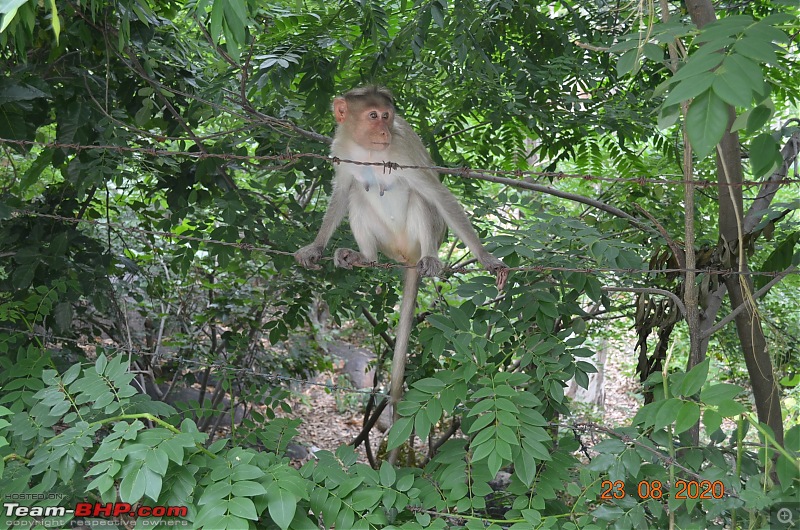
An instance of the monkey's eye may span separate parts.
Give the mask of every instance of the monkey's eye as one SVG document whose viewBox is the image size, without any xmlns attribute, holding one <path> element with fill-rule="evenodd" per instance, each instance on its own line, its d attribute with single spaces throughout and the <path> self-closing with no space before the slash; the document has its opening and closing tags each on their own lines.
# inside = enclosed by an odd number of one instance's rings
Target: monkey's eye
<svg viewBox="0 0 800 530">
<path fill-rule="evenodd" d="M 378 113 L 375 111 L 371 111 L 369 114 L 370 119 L 377 119 L 378 117 Z"/>
<path fill-rule="evenodd" d="M 383 119 L 388 120 L 390 116 L 388 112 L 385 112 L 382 116 Z"/>
</svg>

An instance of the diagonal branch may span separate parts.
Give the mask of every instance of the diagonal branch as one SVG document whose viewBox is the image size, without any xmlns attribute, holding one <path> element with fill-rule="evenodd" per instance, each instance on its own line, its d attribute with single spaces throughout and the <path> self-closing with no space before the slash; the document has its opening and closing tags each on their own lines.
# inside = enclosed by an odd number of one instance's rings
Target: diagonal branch
<svg viewBox="0 0 800 530">
<path fill-rule="evenodd" d="M 747 307 L 745 303 L 737 307 L 713 326 L 704 331 L 701 337 L 704 339 L 712 335 L 721 329 L 730 322 Z M 766 284 L 752 295 L 752 299 L 756 300 L 760 298 L 764 295 L 775 285 L 780 282 L 783 278 L 797 270 L 798 266 L 792 265 L 778 274 Z"/>
<path fill-rule="evenodd" d="M 795 131 L 786 143 L 781 152 L 784 162 L 762 185 L 755 199 L 751 205 L 744 219 L 744 232 L 749 235 L 761 220 L 779 188 L 783 179 L 787 176 L 789 168 L 797 158 L 800 151 L 800 131 Z"/>
</svg>

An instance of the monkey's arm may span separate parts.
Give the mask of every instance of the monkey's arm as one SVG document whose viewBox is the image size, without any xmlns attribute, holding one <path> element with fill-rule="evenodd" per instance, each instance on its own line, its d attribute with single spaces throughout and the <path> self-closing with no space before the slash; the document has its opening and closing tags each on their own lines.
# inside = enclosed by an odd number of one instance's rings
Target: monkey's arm
<svg viewBox="0 0 800 530">
<path fill-rule="evenodd" d="M 454 195 L 439 180 L 435 176 L 423 180 L 423 192 L 436 206 L 439 213 L 456 236 L 464 242 L 475 256 L 486 269 L 495 274 L 508 268 L 502 261 L 491 254 L 484 247 L 462 207 Z"/>
<path fill-rule="evenodd" d="M 323 250 L 348 211 L 349 205 L 349 189 L 353 181 L 352 177 L 337 173 L 332 195 L 326 212 L 323 218 L 322 224 L 313 242 L 295 252 L 294 256 L 297 262 L 303 267 L 315 270 L 321 269 L 317 264 L 321 257 Z"/>
</svg>

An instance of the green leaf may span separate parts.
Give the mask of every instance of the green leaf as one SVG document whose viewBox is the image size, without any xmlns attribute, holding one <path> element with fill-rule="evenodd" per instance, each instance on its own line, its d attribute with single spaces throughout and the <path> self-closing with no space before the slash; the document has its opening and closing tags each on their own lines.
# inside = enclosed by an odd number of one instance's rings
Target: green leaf
<svg viewBox="0 0 800 530">
<path fill-rule="evenodd" d="M 710 359 L 706 359 L 695 366 L 686 374 L 678 388 L 673 389 L 674 394 L 690 397 L 700 391 L 708 376 Z"/>
<path fill-rule="evenodd" d="M 277 482 L 273 482 L 267 489 L 267 494 L 268 509 L 271 519 L 283 530 L 287 530 L 294 517 L 297 506 L 297 499 L 293 494 L 279 486 Z"/>
<path fill-rule="evenodd" d="M 413 417 L 402 417 L 390 428 L 387 444 L 387 450 L 390 450 L 400 446 L 410 437 L 414 425 L 413 421 Z"/>
<path fill-rule="evenodd" d="M 351 506 L 353 510 L 360 512 L 371 511 L 380 501 L 383 495 L 384 489 L 372 487 L 357 490 L 352 496 Z"/>
<path fill-rule="evenodd" d="M 53 157 L 53 149 L 44 149 L 37 157 L 35 161 L 31 164 L 25 172 L 20 182 L 21 191 L 25 191 L 38 180 L 45 168 L 46 168 L 51 164 Z"/>
<path fill-rule="evenodd" d="M 608 51 L 611 53 L 615 53 L 624 52 L 636 48 L 640 47 L 641 43 L 637 35 L 624 35 L 619 37 L 621 40 L 610 47 Z"/>
<path fill-rule="evenodd" d="M 381 465 L 379 473 L 380 477 L 380 482 L 382 486 L 389 487 L 393 485 L 396 479 L 396 472 L 393 466 L 389 462 L 384 460 Z"/>
<path fill-rule="evenodd" d="M 767 174 L 771 170 L 783 163 L 779 145 L 769 133 L 762 133 L 752 140 L 749 151 L 752 170 L 754 177 L 760 177 Z"/>
<path fill-rule="evenodd" d="M 699 75 L 680 82 L 671 89 L 667 97 L 661 105 L 665 109 L 673 105 L 677 105 L 684 101 L 687 101 L 698 96 L 710 88 L 717 77 L 711 72 L 704 72 Z"/>
<path fill-rule="evenodd" d="M 703 414 L 703 423 L 706 428 L 706 432 L 710 434 L 714 432 L 720 428 L 723 419 L 722 415 L 715 411 L 711 409 L 706 409 Z"/>
<path fill-rule="evenodd" d="M 698 76 L 714 70 L 722 61 L 724 57 L 722 54 L 712 54 L 698 57 L 690 57 L 687 61 L 672 77 L 668 83 L 673 83 Z"/>
<path fill-rule="evenodd" d="M 532 485 L 536 477 L 536 462 L 533 456 L 525 451 L 521 451 L 514 462 L 514 472 L 521 481 L 528 487 Z"/>
<path fill-rule="evenodd" d="M 707 387 L 701 391 L 700 398 L 703 403 L 714 406 L 718 405 L 724 401 L 729 400 L 733 398 L 743 391 L 742 387 L 736 385 L 725 383 L 720 383 Z"/>
<path fill-rule="evenodd" d="M 61 28 L 59 19 L 58 12 L 55 0 L 49 0 L 49 2 L 51 13 L 51 25 L 54 35 L 57 45 L 59 41 L 60 32 Z"/>
<path fill-rule="evenodd" d="M 719 97 L 730 105 L 742 107 L 748 107 L 751 103 L 753 99 L 753 93 L 757 91 L 763 84 L 763 80 L 751 78 L 742 68 L 744 61 L 750 61 L 745 58 L 740 58 L 728 57 L 714 73 L 715 78 L 712 87 L 714 91 Z"/>
<path fill-rule="evenodd" d="M 780 271 L 785 269 L 797 261 L 795 250 L 796 246 L 800 240 L 800 230 L 787 235 L 783 241 L 780 241 L 775 248 L 765 260 L 760 269 L 761 271 L 770 272 Z M 756 277 L 755 284 L 759 288 L 768 283 L 771 277 L 764 275 Z"/>
<path fill-rule="evenodd" d="M 634 477 L 638 477 L 642 462 L 640 455 L 634 450 L 630 449 L 623 452 L 621 456 L 621 460 L 629 476 Z"/>
<path fill-rule="evenodd" d="M 662 107 L 659 111 L 657 121 L 657 127 L 662 130 L 671 127 L 677 122 L 680 117 L 680 107 L 677 105 L 666 107 Z"/>
<path fill-rule="evenodd" d="M 478 462 L 489 457 L 489 455 L 496 452 L 496 445 L 493 439 L 486 442 L 474 448 L 473 449 L 472 462 Z"/>
<path fill-rule="evenodd" d="M 423 441 L 426 440 L 431 429 L 432 423 L 429 419 L 425 411 L 421 411 L 414 416 L 414 428 L 416 435 L 420 437 Z"/>
<path fill-rule="evenodd" d="M 504 463 L 504 459 L 500 456 L 499 450 L 495 450 L 489 454 L 487 461 L 487 466 L 490 476 L 496 476 L 500 469 Z"/>
<path fill-rule="evenodd" d="M 98 355 L 95 365 L 95 372 L 99 375 L 103 374 L 108 364 L 108 359 L 104 354 Z"/>
<path fill-rule="evenodd" d="M 431 2 L 431 13 L 434 21 L 439 28 L 444 28 L 446 24 L 445 22 L 444 13 L 442 6 L 437 2 Z"/>
<path fill-rule="evenodd" d="M 443 390 L 446 386 L 444 382 L 439 379 L 430 377 L 422 379 L 412 384 L 412 388 L 415 388 L 427 394 L 435 394 Z"/>
<path fill-rule="evenodd" d="M 636 66 L 637 66 L 640 55 L 639 48 L 634 48 L 622 54 L 617 61 L 616 69 L 618 77 L 622 77 L 633 71 Z"/>
<path fill-rule="evenodd" d="M 552 460 L 550 454 L 546 446 L 540 442 L 526 437 L 523 440 L 523 445 L 525 450 L 533 457 L 539 460 L 546 461 Z"/>
<path fill-rule="evenodd" d="M 215 528 L 221 530 L 248 530 L 250 527 L 248 521 L 245 519 L 229 514 L 209 521 L 208 523 L 201 525 L 205 528 Z"/>
<path fill-rule="evenodd" d="M 664 55 L 665 51 L 661 46 L 651 43 L 646 43 L 642 48 L 643 53 L 645 57 L 652 61 L 657 62 L 662 62 L 664 59 Z"/>
<path fill-rule="evenodd" d="M 455 325 L 457 330 L 467 331 L 471 330 L 470 320 L 466 313 L 462 309 L 454 306 L 449 308 L 449 313 L 452 320 Z"/>
<path fill-rule="evenodd" d="M 747 120 L 747 131 L 751 134 L 762 128 L 768 121 L 772 114 L 773 110 L 769 105 L 762 104 L 753 108 L 750 113 Z"/>
<path fill-rule="evenodd" d="M 266 489 L 261 483 L 253 481 L 248 481 L 244 481 L 234 482 L 232 486 L 232 495 L 239 497 L 250 497 L 264 494 L 266 493 Z"/>
<path fill-rule="evenodd" d="M 222 32 L 222 28 L 225 5 L 226 2 L 212 2 L 210 31 L 212 39 L 215 43 L 219 43 Z"/>
<path fill-rule="evenodd" d="M 754 19 L 748 15 L 733 15 L 718 19 L 706 25 L 701 32 L 697 39 L 698 42 L 706 42 L 737 34 L 755 23 Z"/>
<path fill-rule="evenodd" d="M 776 469 L 783 491 L 788 492 L 790 489 L 797 481 L 800 474 L 800 466 L 796 458 L 790 460 L 786 456 L 781 454 L 778 458 L 776 465 Z"/>
<path fill-rule="evenodd" d="M 722 416 L 727 417 L 733 417 L 743 413 L 746 411 L 745 407 L 740 403 L 731 399 L 729 400 L 723 401 L 717 405 L 717 410 Z"/>
<path fill-rule="evenodd" d="M 162 476 L 166 474 L 168 466 L 169 460 L 167 452 L 159 448 L 154 448 L 150 453 L 145 461 L 145 465 L 152 471 Z"/>
<path fill-rule="evenodd" d="M 686 122 L 687 133 L 698 158 L 703 158 L 712 153 L 726 131 L 729 118 L 729 107 L 714 92 L 708 91 L 696 98 L 689 107 Z"/>
<path fill-rule="evenodd" d="M 447 333 L 452 333 L 454 329 L 451 324 L 450 320 L 441 315 L 436 314 L 432 314 L 427 317 L 426 321 L 436 328 Z"/>
<path fill-rule="evenodd" d="M 147 477 L 144 472 L 143 461 L 133 466 L 134 469 L 125 474 L 120 484 L 119 490 L 120 498 L 123 502 L 131 503 L 132 504 L 140 500 L 145 495 Z"/>
<path fill-rule="evenodd" d="M 657 430 L 673 423 L 683 404 L 682 400 L 675 398 L 670 398 L 664 402 L 663 406 L 661 406 L 657 413 L 654 425 L 654 428 Z"/>
<path fill-rule="evenodd" d="M 246 497 L 233 497 L 227 501 L 228 508 L 228 512 L 232 515 L 250 520 L 258 520 L 258 515 L 254 504 L 252 500 Z M 278 525 L 285 529 L 288 525 L 286 527 Z"/>
<path fill-rule="evenodd" d="M 328 529 L 333 526 L 339 514 L 342 507 L 342 501 L 335 496 L 331 495 L 324 503 L 322 510 L 322 514 L 323 522 Z"/>
<path fill-rule="evenodd" d="M 700 409 L 697 403 L 686 401 L 682 405 L 677 415 L 675 426 L 675 434 L 679 434 L 691 428 L 697 423 L 700 417 Z"/>
<path fill-rule="evenodd" d="M 216 482 L 207 487 L 203 492 L 197 503 L 201 505 L 208 504 L 214 504 L 215 502 L 231 495 L 232 489 L 232 485 L 227 481 L 222 482 Z"/>
<path fill-rule="evenodd" d="M 5 0 L 0 6 L 0 13 L 3 13 L 2 25 L 0 23 L 0 32 L 3 32 L 9 25 L 16 15 L 18 8 L 27 2 L 29 0 Z"/>
<path fill-rule="evenodd" d="M 733 51 L 758 62 L 771 64 L 777 66 L 780 62 L 775 51 L 780 49 L 773 43 L 764 39 L 747 36 L 740 39 L 734 44 Z"/>
<path fill-rule="evenodd" d="M 408 474 L 401 477 L 397 480 L 396 489 L 401 492 L 406 492 L 410 490 L 414 483 L 414 475 Z"/>
<path fill-rule="evenodd" d="M 593 450 L 602 453 L 618 454 L 623 452 L 627 449 L 627 445 L 623 441 L 616 439 L 606 439 L 596 444 L 593 448 Z"/>
<path fill-rule="evenodd" d="M 228 44 L 240 44 L 244 43 L 246 36 L 245 28 L 247 23 L 245 9 L 241 0 L 228 0 L 223 2 L 225 18 L 225 24 L 223 28 L 225 30 L 226 39 L 233 37 L 234 43 L 225 43 Z"/>
</svg>

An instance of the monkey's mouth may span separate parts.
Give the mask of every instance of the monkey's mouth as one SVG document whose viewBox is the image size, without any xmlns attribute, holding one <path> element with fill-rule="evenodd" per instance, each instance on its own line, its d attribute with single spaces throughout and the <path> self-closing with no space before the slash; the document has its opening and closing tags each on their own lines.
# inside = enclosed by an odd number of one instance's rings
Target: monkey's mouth
<svg viewBox="0 0 800 530">
<path fill-rule="evenodd" d="M 385 149 L 389 147 L 390 143 L 386 142 L 372 142 L 373 145 L 378 149 Z"/>
</svg>

